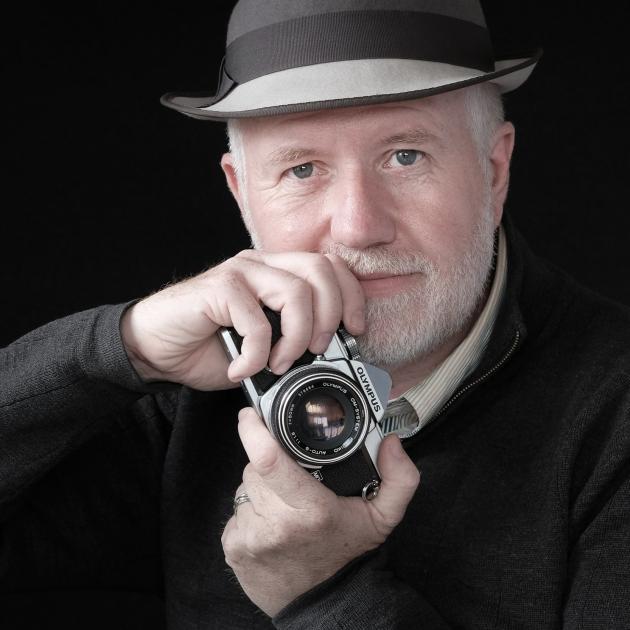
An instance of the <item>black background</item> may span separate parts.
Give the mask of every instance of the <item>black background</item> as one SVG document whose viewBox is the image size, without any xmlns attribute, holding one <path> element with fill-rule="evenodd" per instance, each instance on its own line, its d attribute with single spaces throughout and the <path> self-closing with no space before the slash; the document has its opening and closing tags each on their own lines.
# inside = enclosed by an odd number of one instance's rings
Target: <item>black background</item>
<svg viewBox="0 0 630 630">
<path fill-rule="evenodd" d="M 149 293 L 173 279 L 191 275 L 249 245 L 217 162 L 226 144 L 223 124 L 195 121 L 159 105 L 162 92 L 214 89 L 224 47 L 225 29 L 232 1 L 142 9 L 90 2 L 89 8 L 65 10 L 56 3 L 27 3 L 21 14 L 6 19 L 3 150 L 6 164 L 0 257 L 2 280 L 0 346 L 50 319 L 99 304 L 120 302 Z M 530 81 L 507 100 L 508 116 L 517 125 L 517 150 L 513 165 L 509 210 L 535 250 L 569 271 L 586 285 L 630 305 L 630 267 L 628 191 L 628 119 L 630 96 L 625 3 L 582 3 L 496 0 L 483 3 L 499 56 L 543 46 L 546 53 Z"/>
</svg>

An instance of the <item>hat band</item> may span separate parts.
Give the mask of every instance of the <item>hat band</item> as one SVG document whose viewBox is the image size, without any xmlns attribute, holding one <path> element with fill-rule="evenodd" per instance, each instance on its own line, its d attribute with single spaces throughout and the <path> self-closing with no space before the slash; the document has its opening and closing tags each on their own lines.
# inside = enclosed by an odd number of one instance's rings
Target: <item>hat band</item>
<svg viewBox="0 0 630 630">
<path fill-rule="evenodd" d="M 331 62 L 373 58 L 412 59 L 437 62 L 489 72 L 494 70 L 493 50 L 487 29 L 474 23 L 443 15 L 410 11 L 345 11 L 303 17 L 274 24 L 248 32 L 231 42 L 226 50 L 224 72 L 233 83 L 242 84 L 259 77 L 292 68 Z"/>
</svg>

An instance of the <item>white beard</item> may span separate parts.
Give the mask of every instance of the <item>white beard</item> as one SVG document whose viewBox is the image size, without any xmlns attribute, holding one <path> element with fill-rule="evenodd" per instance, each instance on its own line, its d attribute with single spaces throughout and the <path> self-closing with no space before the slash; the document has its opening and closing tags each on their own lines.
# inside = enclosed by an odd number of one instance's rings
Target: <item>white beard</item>
<svg viewBox="0 0 630 630">
<path fill-rule="evenodd" d="M 343 258 L 355 274 L 383 273 L 398 274 L 419 272 L 421 279 L 413 289 L 389 297 L 369 298 L 366 303 L 366 333 L 356 338 L 362 360 L 389 369 L 414 363 L 430 355 L 450 339 L 469 328 L 486 294 L 493 259 L 495 230 L 492 209 L 487 202 L 472 237 L 454 267 L 439 268 L 418 251 L 389 250 L 386 246 L 362 250 L 354 250 L 339 244 L 332 245 L 326 252 L 336 254 Z"/>
<path fill-rule="evenodd" d="M 429 356 L 450 339 L 468 329 L 486 294 L 494 254 L 495 228 L 489 188 L 487 188 L 479 219 L 471 238 L 455 265 L 448 268 L 439 268 L 418 251 L 393 250 L 383 246 L 362 250 L 355 250 L 336 243 L 321 253 L 335 253 L 345 260 L 350 270 L 357 274 L 386 273 L 392 274 L 421 273 L 421 279 L 413 289 L 390 297 L 370 298 L 366 301 L 366 333 L 356 338 L 362 360 L 390 370 L 417 362 Z M 254 229 L 249 210 L 246 203 L 242 217 L 254 247 L 261 250 L 262 245 Z"/>
</svg>

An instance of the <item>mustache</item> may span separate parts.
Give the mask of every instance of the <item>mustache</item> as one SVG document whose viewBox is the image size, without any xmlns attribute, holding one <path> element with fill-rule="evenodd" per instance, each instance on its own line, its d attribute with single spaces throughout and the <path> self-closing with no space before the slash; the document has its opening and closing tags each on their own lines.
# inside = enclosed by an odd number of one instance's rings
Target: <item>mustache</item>
<svg viewBox="0 0 630 630">
<path fill-rule="evenodd" d="M 332 243 L 321 253 L 330 254 L 335 254 L 344 260 L 350 270 L 357 275 L 363 275 L 381 273 L 395 275 L 402 275 L 416 273 L 431 275 L 436 272 L 436 266 L 420 252 L 409 250 L 392 250 L 384 246 L 378 246 L 367 249 L 352 249 L 338 243 Z"/>
</svg>

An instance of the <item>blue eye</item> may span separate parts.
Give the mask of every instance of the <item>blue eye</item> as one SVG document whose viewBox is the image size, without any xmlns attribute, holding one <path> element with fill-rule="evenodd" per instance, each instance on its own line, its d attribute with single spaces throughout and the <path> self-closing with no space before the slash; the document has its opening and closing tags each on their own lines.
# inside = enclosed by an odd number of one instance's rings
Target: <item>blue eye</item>
<svg viewBox="0 0 630 630">
<path fill-rule="evenodd" d="M 396 152 L 396 158 L 399 163 L 404 166 L 408 166 L 413 165 L 416 161 L 418 157 L 418 151 L 414 150 L 401 150 Z"/>
<path fill-rule="evenodd" d="M 313 173 L 313 163 L 307 163 L 291 168 L 295 176 L 300 179 L 305 179 L 310 177 Z"/>
</svg>

